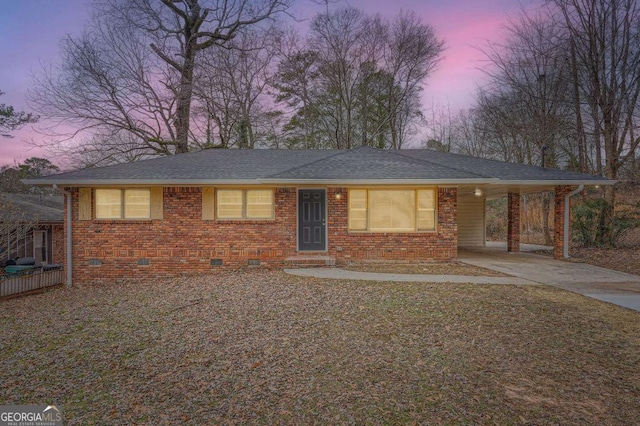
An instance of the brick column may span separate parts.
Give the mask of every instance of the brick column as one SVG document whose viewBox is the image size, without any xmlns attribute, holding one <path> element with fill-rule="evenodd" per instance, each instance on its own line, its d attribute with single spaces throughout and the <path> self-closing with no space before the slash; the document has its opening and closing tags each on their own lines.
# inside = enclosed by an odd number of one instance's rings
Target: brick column
<svg viewBox="0 0 640 426">
<path fill-rule="evenodd" d="M 571 186 L 555 186 L 554 209 L 554 258 L 559 259 L 563 258 L 564 254 L 564 229 L 565 209 L 564 200 L 566 195 L 571 192 Z"/>
<path fill-rule="evenodd" d="M 519 192 L 508 192 L 508 202 L 507 211 L 508 215 L 507 234 L 507 248 L 508 252 L 520 252 L 520 196 Z"/>
</svg>

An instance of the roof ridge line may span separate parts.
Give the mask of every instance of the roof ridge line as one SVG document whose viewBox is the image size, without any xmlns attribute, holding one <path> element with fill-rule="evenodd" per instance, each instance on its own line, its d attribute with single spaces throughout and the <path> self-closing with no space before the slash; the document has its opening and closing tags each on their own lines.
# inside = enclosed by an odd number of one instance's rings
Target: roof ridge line
<svg viewBox="0 0 640 426">
<path fill-rule="evenodd" d="M 408 158 L 416 160 L 420 162 L 423 162 L 440 167 L 446 168 L 448 169 L 471 174 L 478 177 L 485 178 L 496 178 L 493 176 L 488 176 L 480 174 L 466 170 L 453 167 L 446 165 L 440 164 L 427 159 L 419 158 L 412 157 L 412 156 L 401 153 L 402 149 L 394 150 L 396 155 L 399 155 L 405 158 Z M 427 148 L 422 150 L 428 150 Z M 393 150 L 388 150 L 391 151 Z"/>
<path fill-rule="evenodd" d="M 287 169 L 262 177 L 257 179 L 267 179 L 275 177 L 275 176 L 308 166 L 318 162 L 344 154 L 358 148 L 352 148 L 350 149 L 338 149 L 340 152 L 315 160 L 305 164 Z M 318 149 L 317 151 L 322 151 L 322 149 Z M 310 149 L 304 149 L 307 150 L 312 150 Z M 326 150 L 330 151 L 331 149 Z"/>
</svg>

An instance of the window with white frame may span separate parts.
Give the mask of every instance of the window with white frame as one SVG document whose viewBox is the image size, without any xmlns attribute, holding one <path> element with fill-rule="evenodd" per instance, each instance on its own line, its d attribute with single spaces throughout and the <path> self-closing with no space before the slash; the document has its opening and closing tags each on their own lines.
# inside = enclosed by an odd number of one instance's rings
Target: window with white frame
<svg viewBox="0 0 640 426">
<path fill-rule="evenodd" d="M 434 231 L 436 224 L 435 216 L 436 208 L 436 200 L 435 189 L 350 189 L 349 194 L 349 231 L 378 232 L 401 232 Z"/>
<path fill-rule="evenodd" d="M 96 219 L 149 219 L 151 211 L 151 193 L 149 188 L 132 188 L 128 189 L 95 189 L 95 215 Z"/>
<path fill-rule="evenodd" d="M 272 189 L 218 189 L 216 192 L 216 204 L 217 208 L 216 217 L 219 219 L 273 219 L 274 194 Z"/>
</svg>

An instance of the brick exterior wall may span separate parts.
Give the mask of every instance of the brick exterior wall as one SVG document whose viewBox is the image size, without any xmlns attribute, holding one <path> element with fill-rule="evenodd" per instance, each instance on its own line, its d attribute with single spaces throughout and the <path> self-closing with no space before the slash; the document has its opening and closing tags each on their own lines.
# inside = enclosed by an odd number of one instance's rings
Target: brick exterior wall
<svg viewBox="0 0 640 426">
<path fill-rule="evenodd" d="M 555 186 L 554 209 L 554 258 L 559 259 L 563 258 L 564 254 L 564 213 L 565 209 L 564 200 L 565 196 L 571 192 L 571 186 Z"/>
<path fill-rule="evenodd" d="M 72 187 L 73 235 L 73 270 L 74 282 L 92 282 L 134 278 L 161 277 L 195 273 L 206 273 L 228 267 L 235 268 L 246 267 L 259 260 L 262 267 L 284 267 L 286 257 L 304 254 L 296 252 L 297 238 L 297 187 L 280 187 L 275 189 L 274 220 L 202 220 L 202 188 L 168 187 L 163 191 L 164 217 L 160 220 L 129 221 L 123 220 L 78 220 L 79 190 Z M 348 233 L 348 192 L 346 188 L 327 188 L 328 254 L 335 257 L 338 262 L 359 261 L 405 261 L 448 260 L 457 258 L 456 188 L 439 188 L 438 193 L 438 218 L 437 231 L 416 233 Z M 343 195 L 339 201 L 335 196 L 338 191 Z"/>
<path fill-rule="evenodd" d="M 65 243 L 65 239 L 64 226 L 61 224 L 52 225 L 52 247 L 50 263 L 63 264 L 65 255 L 64 248 Z"/>
<path fill-rule="evenodd" d="M 508 198 L 507 213 L 508 218 L 507 229 L 507 252 L 520 252 L 520 196 L 519 192 L 508 192 L 507 200 Z"/>
<path fill-rule="evenodd" d="M 438 188 L 437 227 L 436 232 L 400 233 L 372 233 L 348 232 L 348 188 L 328 188 L 327 194 L 328 210 L 328 225 L 329 255 L 335 257 L 338 264 L 353 261 L 382 261 L 415 262 L 427 260 L 449 260 L 457 258 L 457 227 L 456 220 L 457 188 Z M 337 201 L 335 195 L 339 191 L 342 195 L 341 199 Z"/>
</svg>

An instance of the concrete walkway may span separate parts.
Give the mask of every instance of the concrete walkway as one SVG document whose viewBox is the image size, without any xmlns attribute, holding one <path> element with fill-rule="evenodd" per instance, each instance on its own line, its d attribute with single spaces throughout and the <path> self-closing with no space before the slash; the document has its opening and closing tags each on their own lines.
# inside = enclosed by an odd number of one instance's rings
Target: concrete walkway
<svg viewBox="0 0 640 426">
<path fill-rule="evenodd" d="M 555 260 L 551 257 L 526 253 L 508 253 L 500 246 L 493 245 L 484 248 L 460 250 L 458 260 L 464 263 L 494 270 L 518 277 L 560 288 L 631 309 L 640 311 L 640 276 L 625 273 L 583 263 L 575 263 L 568 261 Z"/>
<path fill-rule="evenodd" d="M 521 253 L 507 253 L 505 243 L 489 243 L 483 248 L 459 250 L 458 260 L 467 264 L 497 271 L 510 275 L 510 277 L 467 276 L 453 275 L 389 274 L 353 271 L 333 268 L 286 269 L 285 272 L 300 276 L 333 279 L 380 281 L 451 283 L 501 284 L 532 285 L 545 284 L 560 288 L 631 309 L 640 311 L 640 276 L 628 274 L 582 263 L 556 260 L 550 257 L 528 253 L 526 251 L 551 249 L 545 246 L 521 245 Z"/>
<path fill-rule="evenodd" d="M 511 277 L 466 276 L 458 275 L 436 275 L 414 274 L 380 273 L 354 271 L 337 268 L 305 268 L 303 269 L 285 269 L 286 273 L 299 276 L 329 279 L 362 280 L 371 281 L 419 282 L 448 283 L 501 284 L 537 285 L 540 284 L 523 278 Z"/>
</svg>

